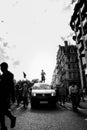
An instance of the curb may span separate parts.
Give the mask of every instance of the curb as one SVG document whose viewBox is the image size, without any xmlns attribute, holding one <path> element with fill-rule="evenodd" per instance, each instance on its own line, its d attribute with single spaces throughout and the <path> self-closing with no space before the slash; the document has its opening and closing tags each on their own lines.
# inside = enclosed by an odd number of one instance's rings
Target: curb
<svg viewBox="0 0 87 130">
<path fill-rule="evenodd" d="M 86 110 L 87 108 L 87 102 L 86 105 L 84 105 L 80 103 L 80 107 L 78 107 L 79 111 L 81 109 L 82 110 Z M 65 104 L 66 109 L 67 107 L 72 109 L 72 104 L 67 102 Z"/>
</svg>

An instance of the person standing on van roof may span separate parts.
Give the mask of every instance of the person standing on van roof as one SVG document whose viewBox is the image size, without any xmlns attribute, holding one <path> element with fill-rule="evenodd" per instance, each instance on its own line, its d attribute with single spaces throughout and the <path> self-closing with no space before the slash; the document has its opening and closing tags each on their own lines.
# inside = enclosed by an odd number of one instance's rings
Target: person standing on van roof
<svg viewBox="0 0 87 130">
<path fill-rule="evenodd" d="M 45 82 L 46 79 L 45 78 L 46 73 L 45 73 L 43 69 L 42 68 L 41 75 L 41 82 Z"/>
</svg>

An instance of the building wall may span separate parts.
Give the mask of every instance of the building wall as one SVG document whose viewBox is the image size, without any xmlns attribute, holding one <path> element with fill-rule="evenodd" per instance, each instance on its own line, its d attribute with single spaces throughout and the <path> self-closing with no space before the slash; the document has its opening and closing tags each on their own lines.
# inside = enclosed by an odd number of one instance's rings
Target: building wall
<svg viewBox="0 0 87 130">
<path fill-rule="evenodd" d="M 76 46 L 72 45 L 68 45 L 68 44 L 68 43 L 64 45 L 66 46 L 60 46 L 59 44 L 59 48 L 57 53 L 56 64 L 56 69 L 57 71 L 55 79 L 55 84 L 59 86 L 60 84 L 60 87 L 62 83 L 63 84 L 68 87 L 69 85 L 73 83 L 73 84 L 77 84 L 80 85 L 80 79 L 79 68 L 78 64 L 77 51 Z"/>
<path fill-rule="evenodd" d="M 87 69 L 87 0 L 78 0 L 76 4 L 75 5 L 72 16 L 71 15 L 70 26 L 71 28 L 75 34 L 75 36 L 73 36 L 73 40 L 77 43 L 76 44 L 78 51 L 79 63 L 80 69 L 81 81 L 81 85 L 83 89 L 85 87 L 87 90 L 87 73 L 85 73 Z"/>
</svg>

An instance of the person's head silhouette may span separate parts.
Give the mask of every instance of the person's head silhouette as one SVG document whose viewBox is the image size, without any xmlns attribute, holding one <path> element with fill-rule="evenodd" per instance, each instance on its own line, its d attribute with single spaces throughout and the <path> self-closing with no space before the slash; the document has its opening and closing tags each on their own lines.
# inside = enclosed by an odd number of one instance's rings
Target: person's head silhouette
<svg viewBox="0 0 87 130">
<path fill-rule="evenodd" d="M 4 72 L 8 70 L 8 64 L 6 62 L 2 62 L 0 66 L 1 66 L 1 71 Z"/>
</svg>

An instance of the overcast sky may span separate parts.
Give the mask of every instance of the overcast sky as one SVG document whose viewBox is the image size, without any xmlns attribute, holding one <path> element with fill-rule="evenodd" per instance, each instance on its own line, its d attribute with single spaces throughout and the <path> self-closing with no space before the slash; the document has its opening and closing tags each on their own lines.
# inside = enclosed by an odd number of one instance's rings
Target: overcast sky
<svg viewBox="0 0 87 130">
<path fill-rule="evenodd" d="M 40 75 L 42 68 L 46 73 L 46 80 L 47 82 L 51 82 L 52 76 L 56 63 L 56 56 L 59 44 L 63 46 L 63 40 L 62 42 L 61 37 L 65 37 L 69 36 L 71 32 L 72 32 L 70 26 L 69 28 L 69 23 L 71 16 L 72 12 L 71 5 L 70 7 L 71 0 L 0 0 L 0 63 L 6 60 L 9 64 L 9 68 L 15 75 L 16 79 L 21 79 L 23 76 L 22 72 L 24 71 L 27 75 L 28 80 L 29 79 L 38 78 L 40 79 Z"/>
</svg>

